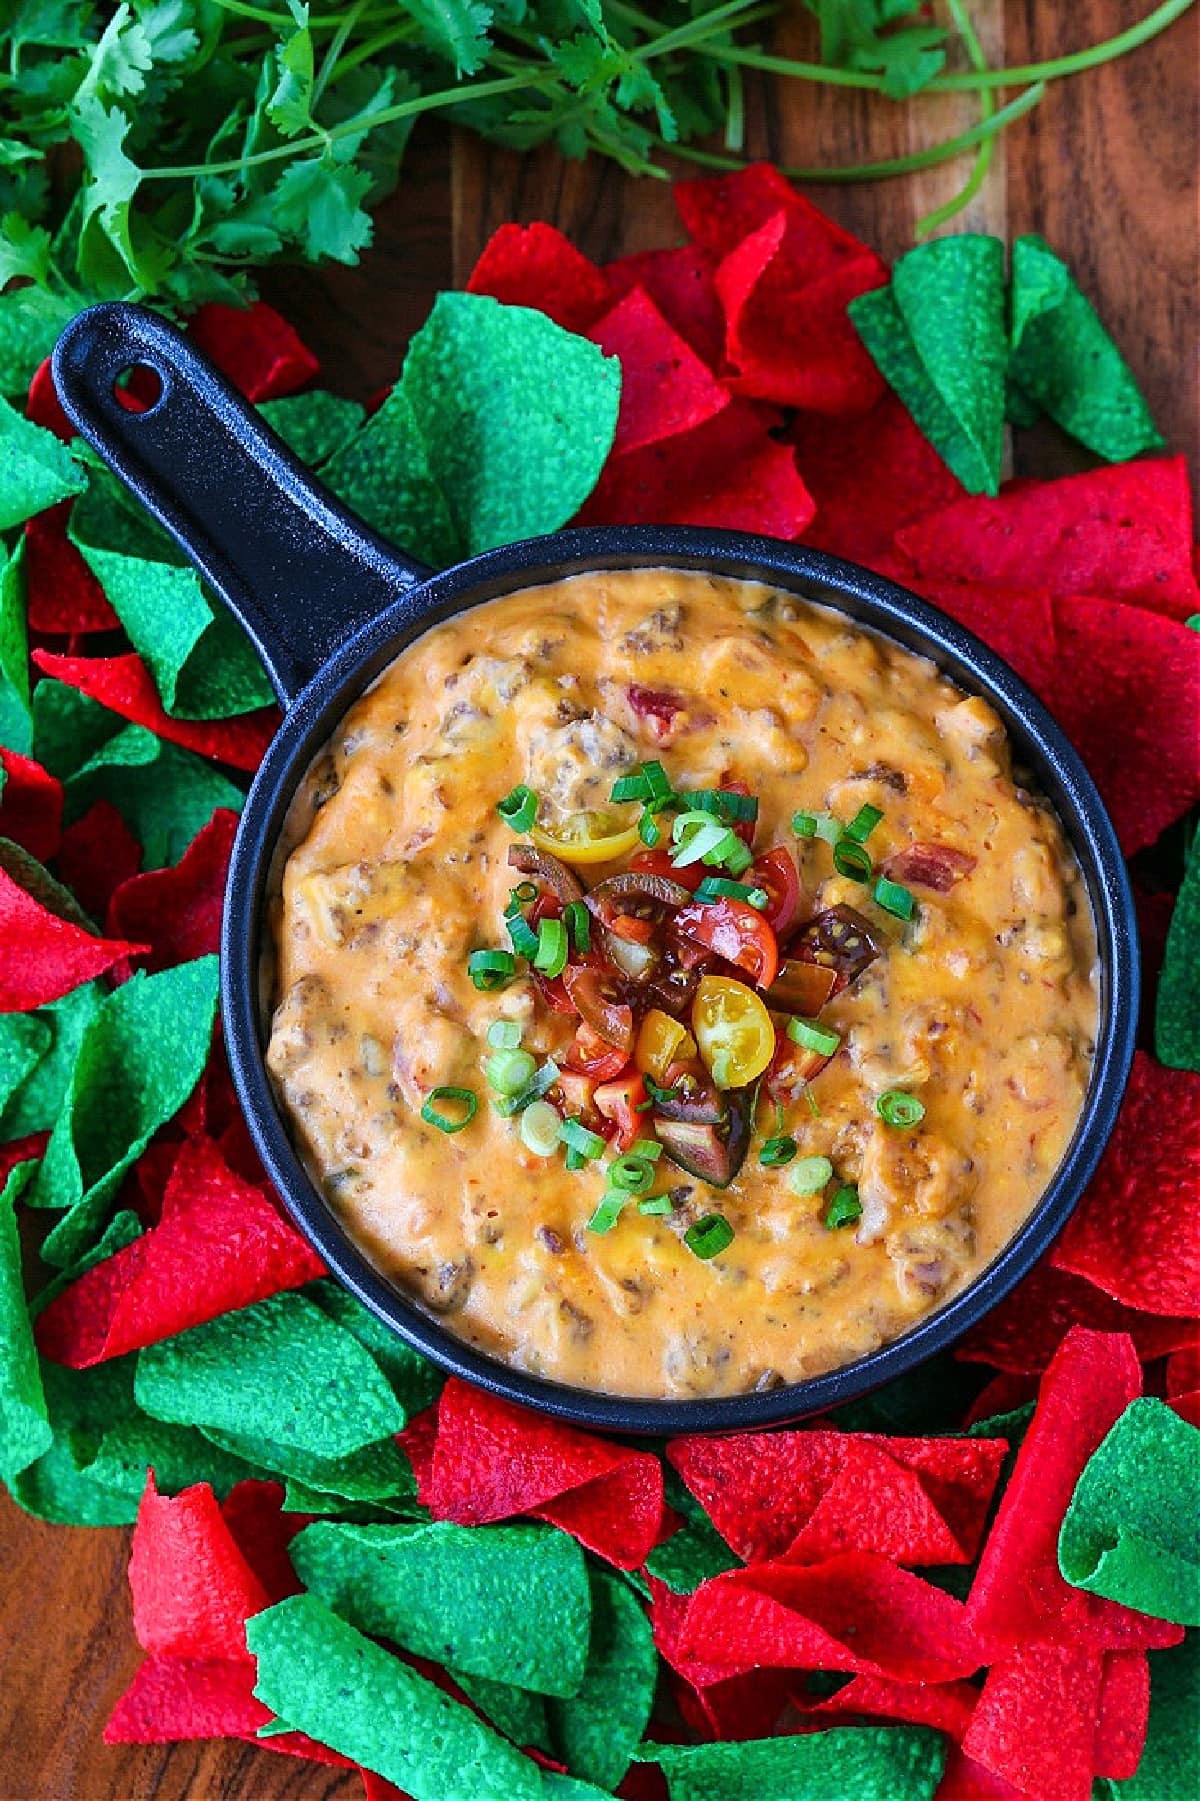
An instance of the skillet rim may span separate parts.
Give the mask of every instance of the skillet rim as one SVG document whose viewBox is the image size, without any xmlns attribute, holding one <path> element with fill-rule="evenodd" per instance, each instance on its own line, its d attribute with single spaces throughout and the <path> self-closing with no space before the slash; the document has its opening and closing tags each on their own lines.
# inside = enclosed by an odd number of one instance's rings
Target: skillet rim
<svg viewBox="0 0 1200 1801">
<path fill-rule="evenodd" d="M 861 1397 L 951 1345 L 1006 1295 L 1054 1241 L 1079 1201 L 1113 1129 L 1133 1058 L 1140 981 L 1133 897 L 1114 829 L 1080 757 L 1042 703 L 998 655 L 929 602 L 858 565 L 782 540 L 711 527 L 577 527 L 483 553 L 398 594 L 395 602 L 345 641 L 311 679 L 290 707 L 252 783 L 232 851 L 221 940 L 222 1014 L 233 1080 L 256 1148 L 299 1230 L 314 1244 L 334 1276 L 398 1335 L 444 1370 L 503 1398 L 577 1426 L 636 1436 L 747 1430 L 793 1422 Z M 708 1399 L 676 1400 L 612 1395 L 531 1376 L 465 1343 L 380 1274 L 340 1225 L 292 1146 L 265 1062 L 258 999 L 265 891 L 282 818 L 308 765 L 356 698 L 403 649 L 436 622 L 508 593 L 593 570 L 673 567 L 756 581 L 793 591 L 934 661 L 964 691 L 982 693 L 999 711 L 1021 760 L 1033 767 L 1039 792 L 1050 800 L 1081 867 L 1095 921 L 1100 975 L 1099 1024 L 1092 1076 L 1072 1140 L 1055 1174 L 1021 1228 L 975 1280 L 906 1333 L 847 1365 L 773 1390 Z"/>
</svg>

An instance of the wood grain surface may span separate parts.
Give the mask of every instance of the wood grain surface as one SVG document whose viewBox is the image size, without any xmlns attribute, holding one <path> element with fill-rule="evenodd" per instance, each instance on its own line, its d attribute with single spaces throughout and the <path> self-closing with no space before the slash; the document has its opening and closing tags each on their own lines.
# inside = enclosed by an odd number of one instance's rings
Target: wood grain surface
<svg viewBox="0 0 1200 1801">
<path fill-rule="evenodd" d="M 1200 269 L 1198 236 L 1197 13 L 1192 12 L 1168 34 L 1123 60 L 1054 86 L 1038 110 L 1006 133 L 983 190 L 962 224 L 1003 233 L 1039 231 L 1069 260 L 1138 374 L 1171 447 L 1196 457 L 1200 432 L 1194 362 Z M 128 1533 L 51 1527 L 29 1519 L 0 1497 L 0 1638 L 5 1663 L 0 1695 L 0 1801 L 330 1801 L 362 1793 L 358 1777 L 229 1742 L 157 1747 L 104 1747 L 103 1722 L 138 1664 L 125 1579 Z M 379 214 L 376 243 L 359 270 L 276 272 L 264 288 L 320 355 L 329 387 L 364 399 L 394 378 L 410 333 L 422 322 L 437 288 L 463 281 L 490 231 L 506 220 L 550 219 L 598 260 L 673 242 L 680 236 L 667 183 L 630 180 L 608 165 L 567 163 L 551 152 L 520 158 L 430 124 L 414 138 L 402 188 Z M 950 133 L 971 121 L 976 100 L 949 96 L 917 113 L 874 98 L 771 80 L 750 85 L 747 149 L 785 164 L 846 163 L 904 152 L 926 131 Z M 1149 0 L 1078 0 L 1068 9 L 1036 0 L 980 0 L 973 8 L 991 57 L 1015 64 L 1105 38 L 1142 16 Z M 889 183 L 808 190 L 835 217 L 890 257 L 911 245 L 914 220 L 946 198 L 966 172 L 962 164 Z M 1074 451 L 1051 427 L 1020 434 L 1013 458 L 1017 473 L 1046 475 L 1073 467 Z M 781 29 L 777 47 L 812 51 L 804 22 Z"/>
</svg>

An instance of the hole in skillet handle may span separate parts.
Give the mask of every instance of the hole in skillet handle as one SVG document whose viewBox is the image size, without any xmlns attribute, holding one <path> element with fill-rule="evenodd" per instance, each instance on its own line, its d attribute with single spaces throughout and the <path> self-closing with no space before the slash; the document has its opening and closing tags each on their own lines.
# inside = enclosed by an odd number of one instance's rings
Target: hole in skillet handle
<svg viewBox="0 0 1200 1801">
<path fill-rule="evenodd" d="M 148 362 L 140 361 L 128 366 L 117 375 L 113 388 L 114 397 L 125 410 L 136 415 L 151 413 L 160 403 L 165 392 L 165 381 L 160 371 Z"/>
</svg>

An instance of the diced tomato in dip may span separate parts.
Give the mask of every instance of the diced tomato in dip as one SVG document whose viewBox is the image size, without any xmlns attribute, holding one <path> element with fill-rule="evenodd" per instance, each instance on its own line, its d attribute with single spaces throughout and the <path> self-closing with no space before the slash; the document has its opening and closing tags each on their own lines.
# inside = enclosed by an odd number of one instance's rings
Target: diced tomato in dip
<svg viewBox="0 0 1200 1801">
<path fill-rule="evenodd" d="M 820 607 L 754 583 L 655 569 L 587 574 L 492 601 L 431 629 L 403 652 L 349 712 L 293 802 L 273 910 L 275 1005 L 267 1058 L 298 1147 L 337 1216 L 379 1268 L 461 1338 L 518 1367 L 581 1387 L 681 1399 L 769 1388 L 845 1364 L 903 1333 L 979 1274 L 1025 1220 L 1065 1153 L 1089 1082 L 1097 1012 L 1094 928 L 1079 872 L 1051 808 L 1014 779 L 1003 724 L 983 700 L 963 695 L 928 662 Z M 518 824 L 526 791 L 536 799 L 536 832 Z M 475 1111 L 435 1097 L 447 1087 L 476 1097 Z"/>
</svg>

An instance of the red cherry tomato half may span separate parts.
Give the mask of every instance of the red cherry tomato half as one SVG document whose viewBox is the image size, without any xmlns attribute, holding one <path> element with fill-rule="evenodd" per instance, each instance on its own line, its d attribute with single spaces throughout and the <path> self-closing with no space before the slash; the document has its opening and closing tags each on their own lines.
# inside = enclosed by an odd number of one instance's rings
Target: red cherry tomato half
<svg viewBox="0 0 1200 1801">
<path fill-rule="evenodd" d="M 643 1120 L 636 1107 L 647 1099 L 643 1074 L 639 1071 L 633 1071 L 627 1075 L 598 1087 L 595 1092 L 594 1103 L 601 1115 L 614 1123 L 617 1129 L 613 1142 L 614 1148 L 620 1152 L 627 1151 L 643 1132 Z"/>
<path fill-rule="evenodd" d="M 623 1071 L 628 1061 L 628 1054 L 611 1044 L 585 1022 L 581 1022 L 563 1060 L 566 1068 L 592 1078 L 598 1082 L 609 1082 Z"/>
<path fill-rule="evenodd" d="M 769 900 L 763 916 L 778 938 L 782 938 L 795 922 L 801 895 L 799 876 L 794 860 L 786 847 L 777 845 L 756 859 L 746 880 L 766 891 Z"/>
<path fill-rule="evenodd" d="M 737 900 L 723 899 L 713 903 L 695 903 L 679 911 L 674 922 L 676 929 L 712 951 L 726 962 L 748 973 L 757 986 L 767 989 L 774 980 L 779 961 L 778 942 L 769 923 L 757 909 Z"/>
<path fill-rule="evenodd" d="M 709 872 L 701 862 L 678 868 L 674 867 L 669 853 L 662 849 L 648 849 L 636 852 L 630 860 L 630 870 L 660 876 L 694 890 Z"/>
</svg>

